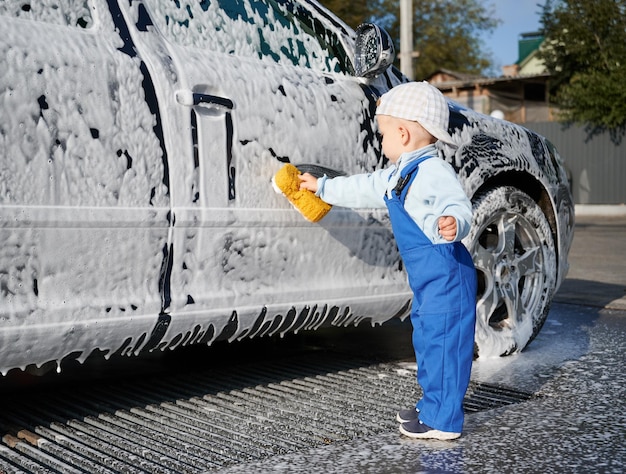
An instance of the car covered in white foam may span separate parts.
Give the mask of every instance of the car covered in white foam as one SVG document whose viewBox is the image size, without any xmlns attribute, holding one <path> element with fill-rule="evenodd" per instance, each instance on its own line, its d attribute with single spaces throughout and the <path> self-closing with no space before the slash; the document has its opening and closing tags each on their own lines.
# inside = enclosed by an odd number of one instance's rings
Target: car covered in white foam
<svg viewBox="0 0 626 474">
<path fill-rule="evenodd" d="M 314 0 L 4 0 L 0 5 L 0 372 L 47 367 L 68 359 L 83 361 L 92 353 L 106 357 L 204 344 L 366 322 L 377 324 L 408 314 L 411 295 L 384 209 L 349 210 L 335 207 L 319 224 L 306 221 L 271 187 L 271 178 L 287 161 L 309 171 L 329 174 L 367 172 L 386 166 L 374 120 L 376 98 L 405 79 L 393 66 L 389 37 L 372 24 L 355 32 Z M 480 282 L 476 344 L 478 356 L 521 351 L 543 325 L 553 295 L 565 275 L 573 228 L 573 208 L 568 183 L 557 153 L 547 141 L 522 127 L 480 115 L 451 103 L 450 131 L 459 147 L 441 149 L 455 169 L 475 207 L 475 223 L 465 243 L 474 255 Z"/>
</svg>

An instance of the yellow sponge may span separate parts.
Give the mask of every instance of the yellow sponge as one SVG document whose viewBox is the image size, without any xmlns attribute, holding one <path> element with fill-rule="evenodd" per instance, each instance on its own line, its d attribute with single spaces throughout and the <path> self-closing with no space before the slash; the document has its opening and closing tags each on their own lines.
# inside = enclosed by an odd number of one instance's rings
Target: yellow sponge
<svg viewBox="0 0 626 474">
<path fill-rule="evenodd" d="M 300 180 L 297 178 L 300 172 L 293 164 L 285 164 L 273 177 L 272 182 L 276 191 L 282 193 L 297 210 L 308 220 L 312 222 L 316 222 L 322 219 L 330 210 L 332 206 L 324 201 L 309 190 L 300 190 Z"/>
</svg>

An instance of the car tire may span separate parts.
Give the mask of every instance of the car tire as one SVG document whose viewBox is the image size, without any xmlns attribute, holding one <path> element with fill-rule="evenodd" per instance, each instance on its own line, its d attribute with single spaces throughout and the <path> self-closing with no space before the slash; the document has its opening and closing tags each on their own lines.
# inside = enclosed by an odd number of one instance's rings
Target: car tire
<svg viewBox="0 0 626 474">
<path fill-rule="evenodd" d="M 477 196 L 473 204 L 473 223 L 470 232 L 464 241 L 473 258 L 478 278 L 476 332 L 475 337 L 475 357 L 504 356 L 522 351 L 538 333 L 545 321 L 556 286 L 557 262 L 554 242 L 549 224 L 542 210 L 529 195 L 510 185 L 492 189 Z"/>
</svg>

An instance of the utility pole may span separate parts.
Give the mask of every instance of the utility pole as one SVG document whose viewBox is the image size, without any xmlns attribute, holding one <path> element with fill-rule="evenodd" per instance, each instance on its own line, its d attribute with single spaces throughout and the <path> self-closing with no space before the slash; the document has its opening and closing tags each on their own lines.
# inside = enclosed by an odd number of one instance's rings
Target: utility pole
<svg viewBox="0 0 626 474">
<path fill-rule="evenodd" d="M 400 0 L 400 68 L 402 73 L 411 80 L 414 80 L 413 64 L 412 60 L 414 56 L 413 49 L 413 0 Z"/>
</svg>

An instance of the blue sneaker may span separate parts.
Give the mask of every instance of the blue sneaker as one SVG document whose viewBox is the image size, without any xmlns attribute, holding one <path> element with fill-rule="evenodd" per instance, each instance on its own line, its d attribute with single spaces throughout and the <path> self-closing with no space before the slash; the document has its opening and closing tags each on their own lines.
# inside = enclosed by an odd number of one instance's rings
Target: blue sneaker
<svg viewBox="0 0 626 474">
<path fill-rule="evenodd" d="M 396 421 L 400 423 L 406 423 L 418 419 L 419 411 L 416 407 L 411 409 L 403 409 L 399 410 L 396 417 Z"/>
<path fill-rule="evenodd" d="M 422 422 L 417 417 L 416 419 L 402 424 L 400 425 L 399 429 L 402 434 L 410 438 L 417 439 L 426 439 L 449 440 L 458 439 L 461 435 L 461 433 L 440 431 L 430 427 Z"/>
</svg>

